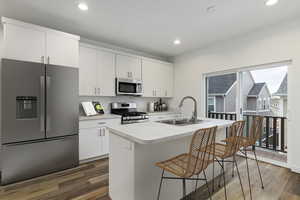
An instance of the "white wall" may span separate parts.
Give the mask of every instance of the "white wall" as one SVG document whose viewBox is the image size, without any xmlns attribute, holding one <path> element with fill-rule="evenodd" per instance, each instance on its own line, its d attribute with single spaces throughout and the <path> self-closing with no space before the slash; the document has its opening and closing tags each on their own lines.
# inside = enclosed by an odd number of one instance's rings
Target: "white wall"
<svg viewBox="0 0 300 200">
<path fill-rule="evenodd" d="M 196 97 L 201 105 L 198 112 L 204 115 L 204 108 L 203 99 L 204 91 L 200 92 L 202 89 L 202 77 L 203 73 L 227 70 L 244 67 L 254 66 L 269 63 L 278 62 L 286 60 L 292 60 L 292 65 L 289 69 L 288 85 L 289 99 L 288 146 L 288 165 L 295 171 L 300 172 L 300 135 L 299 131 L 300 117 L 300 106 L 298 102 L 300 98 L 300 94 L 299 90 L 300 82 L 300 21 L 298 20 L 270 27 L 239 37 L 213 45 L 207 48 L 198 50 L 179 56 L 175 58 L 175 97 L 172 101 L 172 106 L 177 106 L 179 101 L 183 96 L 190 95 Z M 186 108 L 191 109 L 192 103 Z"/>
</svg>

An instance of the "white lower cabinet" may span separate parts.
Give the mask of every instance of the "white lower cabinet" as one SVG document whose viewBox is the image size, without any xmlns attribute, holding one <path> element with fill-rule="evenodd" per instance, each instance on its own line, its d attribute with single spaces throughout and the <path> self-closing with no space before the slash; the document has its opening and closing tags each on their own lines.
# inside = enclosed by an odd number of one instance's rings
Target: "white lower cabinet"
<svg viewBox="0 0 300 200">
<path fill-rule="evenodd" d="M 107 155 L 109 152 L 109 135 L 107 129 L 104 127 L 92 127 L 90 128 L 84 128 L 79 130 L 79 160 L 84 160 L 102 156 Z"/>
</svg>

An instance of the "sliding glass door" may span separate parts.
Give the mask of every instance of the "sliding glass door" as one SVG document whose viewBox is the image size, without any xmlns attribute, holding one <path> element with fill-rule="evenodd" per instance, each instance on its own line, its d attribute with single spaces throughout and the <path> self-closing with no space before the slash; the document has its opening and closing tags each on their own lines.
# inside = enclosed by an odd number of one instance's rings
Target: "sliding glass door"
<svg viewBox="0 0 300 200">
<path fill-rule="evenodd" d="M 249 133 L 253 118 L 256 116 L 264 116 L 264 123 L 262 131 L 262 136 L 257 142 L 257 146 L 274 151 L 287 152 L 287 146 L 286 137 L 287 132 L 286 127 L 287 117 L 287 102 L 288 104 L 287 87 L 288 67 L 286 63 L 279 64 L 273 67 L 267 66 L 256 67 L 245 70 L 239 70 L 230 72 L 211 74 L 206 75 L 205 79 L 206 87 L 206 116 L 210 118 L 234 120 L 246 120 L 245 136 L 249 135 Z"/>
</svg>

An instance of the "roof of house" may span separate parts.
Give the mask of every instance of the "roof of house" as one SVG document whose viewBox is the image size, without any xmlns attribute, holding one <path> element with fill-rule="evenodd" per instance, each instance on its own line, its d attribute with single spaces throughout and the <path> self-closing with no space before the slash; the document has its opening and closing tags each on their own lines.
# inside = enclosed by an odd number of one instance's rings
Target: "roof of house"
<svg viewBox="0 0 300 200">
<path fill-rule="evenodd" d="M 283 95 L 287 95 L 287 89 L 288 91 L 287 84 L 287 74 L 286 74 L 282 82 L 281 83 L 281 84 L 278 90 L 276 90 L 278 91 L 273 94 L 279 96 Z"/>
<path fill-rule="evenodd" d="M 209 78 L 208 82 L 209 86 L 208 93 L 211 94 L 225 95 L 235 82 L 236 82 L 237 78 L 235 73 L 231 73 L 233 74 L 228 74 L 216 76 L 210 77 Z"/>
<path fill-rule="evenodd" d="M 267 83 L 255 83 L 248 94 L 248 96 L 258 96 L 263 88 L 266 84 Z"/>
</svg>

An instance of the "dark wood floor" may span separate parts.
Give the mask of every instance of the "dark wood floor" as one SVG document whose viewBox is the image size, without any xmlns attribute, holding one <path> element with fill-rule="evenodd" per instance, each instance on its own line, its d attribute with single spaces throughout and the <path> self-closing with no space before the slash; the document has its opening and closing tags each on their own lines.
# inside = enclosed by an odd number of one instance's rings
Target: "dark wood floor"
<svg viewBox="0 0 300 200">
<path fill-rule="evenodd" d="M 83 164 L 77 168 L 60 172 L 42 177 L 19 183 L 2 187 L 0 187 L 0 199 L 3 200 L 109 200 L 108 195 L 108 160 L 106 159 L 101 160 L 85 164 Z M 300 175 L 291 172 L 287 169 L 264 163 L 260 163 L 265 185 L 265 189 L 261 190 L 258 174 L 256 168 L 255 161 L 249 161 L 252 184 L 253 199 L 264 200 L 300 200 Z M 227 183 L 228 199 L 235 199 L 233 200 L 243 199 L 239 183 L 237 176 L 233 177 L 228 172 L 227 177 Z M 239 165 L 246 194 L 246 199 L 250 199 L 246 173 L 246 166 L 243 158 L 239 158 Z M 208 197 L 206 188 L 202 187 L 195 193 L 190 194 L 185 200 L 190 199 L 205 199 Z M 216 187 L 213 197 L 214 200 L 224 200 L 224 189 Z M 231 166 L 227 166 L 227 171 L 230 171 Z"/>
<path fill-rule="evenodd" d="M 85 164 L 83 164 L 76 168 L 56 173 L 42 177 L 19 183 L 2 187 L 0 187 L 0 200 L 109 200 L 107 196 L 108 192 L 108 159 L 101 160 Z"/>
</svg>

